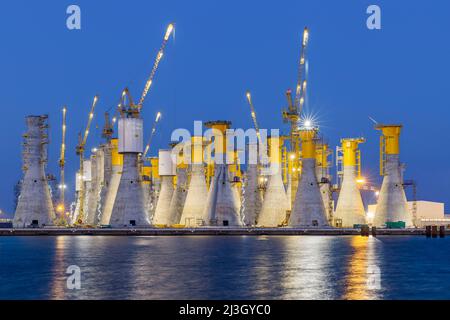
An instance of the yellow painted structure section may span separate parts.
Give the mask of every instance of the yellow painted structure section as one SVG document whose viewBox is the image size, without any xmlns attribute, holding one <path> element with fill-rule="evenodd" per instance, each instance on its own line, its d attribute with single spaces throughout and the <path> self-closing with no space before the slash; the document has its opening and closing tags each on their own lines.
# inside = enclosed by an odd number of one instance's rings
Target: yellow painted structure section
<svg viewBox="0 0 450 320">
<path fill-rule="evenodd" d="M 157 157 L 152 157 L 151 159 L 150 157 L 151 169 L 151 174 L 152 178 L 156 178 L 156 179 L 160 178 L 159 173 L 159 158 Z"/>
<path fill-rule="evenodd" d="M 341 140 L 343 156 L 343 165 L 346 166 L 356 166 L 358 163 L 358 147 L 360 143 L 364 143 L 366 139 L 362 138 L 345 138 Z"/>
<path fill-rule="evenodd" d="M 115 166 L 122 166 L 123 164 L 123 155 L 118 153 L 118 139 L 116 138 L 112 139 L 111 138 L 112 154 L 111 152 L 112 158 L 112 165 Z"/>
<path fill-rule="evenodd" d="M 399 146 L 399 139 L 402 126 L 403 125 L 378 125 L 375 127 L 377 130 L 381 130 L 383 136 L 382 137 L 384 141 L 384 150 L 385 154 L 390 155 L 397 155 L 400 153 Z"/>
<path fill-rule="evenodd" d="M 271 163 L 276 163 L 280 164 L 282 159 L 282 155 L 283 139 L 280 137 L 268 137 L 267 142 L 268 140 L 268 148 L 270 160 Z"/>
<path fill-rule="evenodd" d="M 141 174 L 142 176 L 146 176 L 150 178 L 151 178 L 152 171 L 152 167 L 150 166 L 142 166 L 141 169 Z M 149 184 L 150 183 L 150 179 L 149 180 L 145 180 L 141 181 L 145 184 Z"/>
<path fill-rule="evenodd" d="M 201 136 L 195 136 L 191 137 L 191 160 L 193 164 L 201 164 L 203 161 L 203 137 Z"/>
<path fill-rule="evenodd" d="M 300 136 L 302 144 L 302 158 L 305 159 L 315 159 L 316 157 L 316 143 L 317 129 L 304 129 L 300 130 Z"/>
<path fill-rule="evenodd" d="M 316 146 L 316 164 L 318 167 L 327 168 L 328 168 L 329 165 L 328 160 L 328 156 L 330 153 L 328 144 L 319 144 L 317 145 Z"/>
</svg>

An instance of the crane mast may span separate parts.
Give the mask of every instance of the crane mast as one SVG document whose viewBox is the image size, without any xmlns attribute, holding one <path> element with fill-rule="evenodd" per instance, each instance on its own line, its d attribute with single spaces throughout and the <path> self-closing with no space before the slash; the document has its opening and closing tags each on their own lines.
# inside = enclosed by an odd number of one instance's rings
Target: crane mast
<svg viewBox="0 0 450 320">
<path fill-rule="evenodd" d="M 66 187 L 65 182 L 65 151 L 66 147 L 65 143 L 66 127 L 66 115 L 67 109 L 65 105 L 62 109 L 62 140 L 60 150 L 59 166 L 60 168 L 60 183 L 59 187 L 60 191 L 60 203 L 57 208 L 61 210 L 57 210 L 64 215 L 65 215 L 65 191 Z"/>
<path fill-rule="evenodd" d="M 79 136 L 79 142 L 76 148 L 76 153 L 79 157 L 80 161 L 80 178 L 81 180 L 79 194 L 79 211 L 77 219 L 77 224 L 82 224 L 84 220 L 84 211 L 85 191 L 83 178 L 84 172 L 84 155 L 85 147 L 89 133 L 90 128 L 94 115 L 95 108 L 98 100 L 98 96 L 96 95 L 93 100 L 89 114 L 86 128 L 84 132 L 83 138 L 81 138 L 81 133 Z"/>
</svg>

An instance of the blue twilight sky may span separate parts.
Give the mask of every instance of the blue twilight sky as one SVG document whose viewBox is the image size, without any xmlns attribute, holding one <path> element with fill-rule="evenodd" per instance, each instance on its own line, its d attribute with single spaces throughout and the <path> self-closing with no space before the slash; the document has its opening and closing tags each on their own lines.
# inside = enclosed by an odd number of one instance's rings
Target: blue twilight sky
<svg viewBox="0 0 450 320">
<path fill-rule="evenodd" d="M 153 153 L 159 148 L 167 147 L 171 131 L 179 127 L 192 128 L 192 120 L 228 119 L 235 127 L 247 128 L 253 126 L 245 99 L 245 90 L 251 89 L 261 127 L 281 127 L 286 132 L 288 127 L 282 123 L 281 108 L 285 106 L 285 89 L 295 87 L 297 63 L 301 33 L 306 24 L 310 29 L 309 55 L 309 88 L 308 109 L 319 116 L 322 132 L 334 148 L 340 138 L 363 135 L 368 141 L 362 147 L 364 173 L 378 183 L 378 134 L 368 116 L 380 122 L 404 124 L 401 159 L 408 164 L 405 177 L 418 180 L 418 198 L 450 203 L 450 166 L 446 164 L 450 156 L 450 143 L 447 137 L 450 113 L 449 91 L 450 55 L 450 1 L 358 1 L 270 1 L 137 1 L 76 0 L 68 1 L 15 1 L 2 1 L 0 22 L 1 48 L 0 97 L 3 112 L 0 129 L 3 144 L 1 161 L 0 208 L 11 212 L 13 205 L 13 187 L 21 176 L 21 135 L 25 130 L 24 115 L 49 113 L 51 129 L 50 161 L 48 171 L 56 174 L 60 139 L 61 106 L 68 105 L 67 180 L 72 191 L 77 162 L 75 151 L 77 133 L 85 126 L 89 107 L 94 93 L 100 95 L 96 117 L 88 142 L 89 148 L 99 143 L 104 111 L 116 104 L 123 88 L 128 85 L 136 99 L 141 93 L 168 22 L 175 21 L 177 26 L 175 41 L 170 42 L 144 109 L 145 129 L 148 134 L 156 111 L 163 111 L 163 119 L 154 140 Z M 382 30 L 372 32 L 366 28 L 366 9 L 371 3 L 380 5 L 382 12 Z M 81 6 L 82 30 L 72 32 L 66 28 L 66 9 L 71 3 Z"/>
</svg>

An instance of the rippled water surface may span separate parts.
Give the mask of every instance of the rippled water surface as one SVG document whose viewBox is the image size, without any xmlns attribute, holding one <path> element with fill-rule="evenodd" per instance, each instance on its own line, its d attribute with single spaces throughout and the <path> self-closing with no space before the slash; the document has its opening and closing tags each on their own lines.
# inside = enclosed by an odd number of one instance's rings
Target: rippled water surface
<svg viewBox="0 0 450 320">
<path fill-rule="evenodd" d="M 450 299 L 450 239 L 428 239 L 416 236 L 406 236 L 370 238 L 355 236 L 274 236 L 269 237 L 239 236 L 132 237 L 96 236 L 59 236 L 55 237 L 0 237 L 0 299 Z M 66 270 L 71 264 L 81 267 L 81 290 L 68 290 L 66 284 Z"/>
</svg>

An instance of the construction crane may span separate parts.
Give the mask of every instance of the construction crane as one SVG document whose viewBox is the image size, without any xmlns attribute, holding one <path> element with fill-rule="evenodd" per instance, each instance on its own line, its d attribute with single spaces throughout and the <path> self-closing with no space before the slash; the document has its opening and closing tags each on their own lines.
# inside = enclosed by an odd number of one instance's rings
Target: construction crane
<svg viewBox="0 0 450 320">
<path fill-rule="evenodd" d="M 300 119 L 306 95 L 306 88 L 307 84 L 306 77 L 306 52 L 309 36 L 309 31 L 307 27 L 305 27 L 303 33 L 299 62 L 298 64 L 297 79 L 295 97 L 293 100 L 291 90 L 287 90 L 286 95 L 288 103 L 288 107 L 287 110 L 283 110 L 283 118 L 285 122 L 289 122 L 291 126 L 290 134 L 291 146 L 292 151 L 298 153 L 299 149 L 298 142 L 299 142 L 298 135 L 298 126 Z"/>
<path fill-rule="evenodd" d="M 105 112 L 104 116 L 105 118 L 105 122 L 102 131 L 102 137 L 109 143 L 111 140 L 113 133 L 113 126 L 115 121 L 114 120 L 112 124 L 109 116 L 109 112 Z"/>
<path fill-rule="evenodd" d="M 159 121 L 161 117 L 161 113 L 159 112 L 157 112 L 155 120 L 153 124 L 153 125 L 148 142 L 146 145 L 142 158 L 145 162 L 146 158 L 146 156 L 150 149 L 152 139 L 156 130 L 156 126 Z"/>
<path fill-rule="evenodd" d="M 137 116 L 140 112 L 143 106 L 146 97 L 149 91 L 154 80 L 154 77 L 158 68 L 159 64 L 163 57 L 165 48 L 169 40 L 172 33 L 174 32 L 175 28 L 174 24 L 170 23 L 167 28 L 160 48 L 155 59 L 152 69 L 144 87 L 144 88 L 138 103 L 135 104 L 127 87 L 122 93 L 122 98 L 119 104 L 119 110 L 122 115 L 126 113 L 132 116 Z M 113 118 L 113 122 L 116 122 L 117 117 L 116 114 Z M 127 104 L 125 102 L 125 98 L 129 99 Z M 129 108 L 125 108 L 128 104 Z"/>
<path fill-rule="evenodd" d="M 79 142 L 76 148 L 76 153 L 80 159 L 80 178 L 79 203 L 79 211 L 77 219 L 77 224 L 82 224 L 84 220 L 84 202 L 85 194 L 83 177 L 84 175 L 84 155 L 85 147 L 89 133 L 90 128 L 94 115 L 95 108 L 98 100 L 98 96 L 96 95 L 93 100 L 89 114 L 86 128 L 84 132 L 83 138 L 81 138 L 81 132 L 79 135 Z"/>
<path fill-rule="evenodd" d="M 246 93 L 246 97 L 251 110 L 251 115 L 255 129 L 259 142 L 261 142 L 260 139 L 260 133 L 258 124 L 256 114 L 252 100 L 251 95 L 251 94 L 248 90 Z"/>
<path fill-rule="evenodd" d="M 306 52 L 309 36 L 309 32 L 307 27 L 304 28 L 301 49 L 299 62 L 298 69 L 297 80 L 295 100 L 295 107 L 299 116 L 301 116 L 303 106 L 305 98 L 306 88 L 306 68 L 305 70 L 306 64 Z"/>
<path fill-rule="evenodd" d="M 60 203 L 57 207 L 57 211 L 63 216 L 65 215 L 65 191 L 66 187 L 65 182 L 65 152 L 66 144 L 65 146 L 66 124 L 66 115 L 67 109 L 65 105 L 62 109 L 62 140 L 60 150 L 59 166 L 60 168 L 60 182 L 59 186 L 60 192 Z"/>
</svg>

